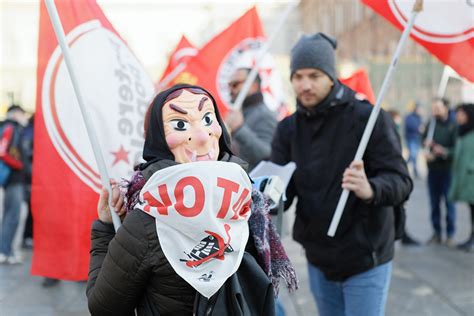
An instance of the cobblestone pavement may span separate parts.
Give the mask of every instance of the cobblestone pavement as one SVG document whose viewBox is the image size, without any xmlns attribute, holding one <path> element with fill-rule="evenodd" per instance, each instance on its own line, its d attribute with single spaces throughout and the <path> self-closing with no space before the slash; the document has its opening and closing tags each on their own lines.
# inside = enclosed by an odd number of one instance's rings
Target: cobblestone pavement
<svg viewBox="0 0 474 316">
<path fill-rule="evenodd" d="M 406 315 L 438 315 L 442 316 L 457 315 L 474 315 L 474 254 L 439 246 L 404 247 L 397 245 L 396 255 L 386 314 L 391 316 Z M 85 282 L 62 282 L 51 288 L 41 287 L 42 278 L 29 275 L 31 251 L 23 251 L 24 264 L 15 266 L 0 265 L 0 315 L 17 316 L 76 316 L 89 315 L 85 295 Z M 284 243 L 298 273 L 301 287 L 295 294 L 289 294 L 282 289 L 281 298 L 288 315 L 318 315 L 309 289 L 304 254 L 301 247 L 290 238 L 289 233 L 293 215 L 290 210 L 285 216 L 285 223 Z M 408 220 L 407 227 L 411 235 L 423 242 L 428 240 L 432 233 L 429 221 L 428 195 L 424 181 L 418 179 L 415 183 L 415 189 L 407 206 Z M 457 221 L 458 229 L 456 236 L 457 241 L 462 241 L 467 238 L 469 231 L 469 219 L 468 210 L 465 205 L 459 204 Z"/>
</svg>

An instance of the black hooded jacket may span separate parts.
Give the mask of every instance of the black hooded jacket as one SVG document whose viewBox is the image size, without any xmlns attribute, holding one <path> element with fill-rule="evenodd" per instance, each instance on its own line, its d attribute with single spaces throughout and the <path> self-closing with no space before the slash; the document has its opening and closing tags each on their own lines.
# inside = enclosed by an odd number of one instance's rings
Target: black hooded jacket
<svg viewBox="0 0 474 316">
<path fill-rule="evenodd" d="M 341 186 L 343 173 L 353 160 L 373 106 L 356 98 L 355 92 L 340 83 L 336 83 L 328 97 L 310 111 L 299 104 L 296 113 L 285 119 L 278 125 L 272 144 L 272 161 L 279 164 L 285 164 L 292 160 L 298 165 L 287 191 L 287 207 L 291 204 L 294 197 L 298 197 L 293 234 L 294 239 L 304 246 L 308 260 L 323 271 L 328 279 L 335 280 L 343 280 L 353 275 L 387 262 L 393 258 L 394 248 L 394 213 L 393 206 L 401 204 L 408 199 L 412 186 L 405 162 L 401 154 L 400 141 L 393 122 L 387 113 L 382 110 L 377 121 L 363 158 L 366 173 L 374 193 L 374 198 L 370 203 L 364 202 L 351 193 L 348 200 L 336 234 L 334 238 L 327 236 L 328 229 L 342 190 Z"/>
<path fill-rule="evenodd" d="M 141 211 L 134 210 L 127 214 L 122 226 L 115 235 L 113 225 L 104 223 L 99 220 L 95 221 L 92 226 L 90 268 L 87 288 L 88 306 L 92 315 L 108 316 L 135 315 L 136 308 L 138 315 L 192 315 L 196 291 L 175 272 L 165 257 L 156 233 L 155 219 Z M 143 156 L 146 162 L 138 167 L 146 181 L 155 171 L 177 164 L 166 143 L 162 118 L 162 107 L 167 96 L 178 89 L 185 88 L 200 88 L 187 85 L 177 85 L 157 95 L 153 101 L 148 130 L 146 134 Z M 229 143 L 229 136 L 219 114 L 215 101 L 213 100 L 217 118 L 222 128 L 222 135 L 219 141 L 220 152 L 219 161 L 229 161 L 244 165 L 243 161 L 231 154 Z"/>
</svg>

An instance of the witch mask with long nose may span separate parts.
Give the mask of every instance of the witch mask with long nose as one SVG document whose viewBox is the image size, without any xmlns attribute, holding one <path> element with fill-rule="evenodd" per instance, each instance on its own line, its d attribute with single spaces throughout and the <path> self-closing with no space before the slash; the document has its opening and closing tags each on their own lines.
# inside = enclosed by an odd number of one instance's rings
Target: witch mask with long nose
<svg viewBox="0 0 474 316">
<path fill-rule="evenodd" d="M 146 136 L 143 157 L 148 162 L 164 159 L 169 159 L 181 163 L 219 160 L 224 153 L 231 154 L 229 143 L 230 138 L 220 116 L 214 99 L 207 91 L 200 87 L 188 85 L 177 85 L 157 95 L 152 104 L 148 127 L 146 125 Z"/>
<path fill-rule="evenodd" d="M 211 100 L 208 96 L 201 94 L 196 94 L 189 90 L 178 90 L 169 95 L 162 109 L 163 121 L 166 141 L 169 148 L 173 154 L 176 162 L 182 163 L 200 161 L 217 160 L 219 153 L 219 139 L 222 133 L 222 129 L 217 121 L 213 104 Z"/>
</svg>

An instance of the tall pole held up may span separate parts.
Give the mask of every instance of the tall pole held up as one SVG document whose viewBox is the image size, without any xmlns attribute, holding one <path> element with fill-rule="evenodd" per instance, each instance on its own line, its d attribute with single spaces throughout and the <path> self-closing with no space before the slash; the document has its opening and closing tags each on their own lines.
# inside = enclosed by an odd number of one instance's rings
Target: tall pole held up
<svg viewBox="0 0 474 316">
<path fill-rule="evenodd" d="M 381 87 L 379 94 L 366 126 L 360 143 L 359 144 L 354 160 L 362 160 L 364 154 L 381 108 L 382 101 L 387 90 L 402 50 L 410 33 L 417 15 L 422 9 L 423 0 L 416 0 L 412 12 L 410 19 L 401 37 Z M 350 191 L 346 189 L 344 189 L 338 202 L 336 209 L 329 227 L 327 235 L 331 237 L 334 237 L 344 210 Z"/>
<path fill-rule="evenodd" d="M 112 193 L 112 189 L 110 184 L 110 180 L 97 136 L 91 119 L 86 109 L 83 94 L 76 73 L 76 68 L 71 57 L 69 47 L 67 43 L 65 34 L 55 4 L 53 0 L 45 0 L 46 7 L 56 35 L 57 39 L 62 51 L 67 68 L 74 90 L 90 141 L 99 170 L 103 187 L 107 188 L 109 195 L 109 205 L 115 230 L 117 231 L 121 224 L 120 218 L 116 213 L 111 205 Z"/>
<path fill-rule="evenodd" d="M 276 27 L 271 35 L 268 40 L 262 48 L 262 49 L 256 60 L 256 61 L 246 79 L 235 101 L 231 106 L 232 109 L 236 110 L 240 109 L 244 100 L 247 95 L 248 91 L 255 80 L 257 76 L 259 67 L 265 55 L 268 51 L 277 36 L 280 32 L 283 25 L 294 8 L 296 8 L 299 3 L 299 0 L 298 1 L 289 3 L 286 8 L 281 17 Z"/>
</svg>

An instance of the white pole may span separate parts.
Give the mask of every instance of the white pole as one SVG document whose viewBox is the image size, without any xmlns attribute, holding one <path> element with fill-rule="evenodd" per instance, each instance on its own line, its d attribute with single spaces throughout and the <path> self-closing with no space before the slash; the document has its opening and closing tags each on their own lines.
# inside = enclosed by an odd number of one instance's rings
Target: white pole
<svg viewBox="0 0 474 316">
<path fill-rule="evenodd" d="M 444 97 L 447 87 L 448 82 L 451 76 L 450 73 L 451 72 L 447 65 L 444 65 L 442 76 L 438 87 L 437 96 L 440 98 Z M 434 116 L 432 115 L 428 126 L 428 130 L 426 136 L 424 149 L 428 154 L 430 150 L 429 147 L 433 139 L 435 127 L 436 127 L 436 120 Z"/>
<path fill-rule="evenodd" d="M 451 72 L 449 68 L 445 64 L 442 75 L 438 89 L 437 96 L 440 97 L 444 97 L 448 82 L 450 77 L 451 77 L 450 72 Z"/>
<path fill-rule="evenodd" d="M 429 123 L 428 130 L 426 137 L 426 144 L 424 149 L 426 153 L 429 153 L 430 149 L 430 145 L 433 139 L 435 129 L 436 125 L 436 120 L 434 116 L 432 116 Z"/>
<path fill-rule="evenodd" d="M 120 218 L 119 217 L 111 206 L 112 190 L 104 159 L 103 158 L 98 139 L 95 133 L 92 121 L 85 107 L 83 95 L 76 75 L 75 66 L 72 60 L 66 38 L 55 4 L 53 0 L 45 0 L 46 7 L 56 35 L 59 44 L 61 48 L 68 71 L 81 112 L 95 157 L 99 170 L 103 187 L 106 187 L 109 192 L 109 205 L 115 230 L 117 231 L 121 224 Z"/>
<path fill-rule="evenodd" d="M 160 82 L 157 88 L 157 92 L 161 92 L 169 83 L 177 77 L 177 75 L 181 73 L 185 68 L 187 64 L 188 63 L 181 62 Z"/>
<path fill-rule="evenodd" d="M 236 110 L 240 109 L 250 87 L 254 81 L 258 73 L 258 69 L 266 54 L 276 38 L 292 10 L 298 5 L 300 1 L 292 2 L 288 4 L 271 36 L 262 48 L 260 53 L 256 59 L 256 63 L 255 63 L 247 77 L 243 86 L 234 102 L 231 106 L 232 109 Z"/>
<path fill-rule="evenodd" d="M 382 101 L 386 92 L 395 68 L 402 50 L 413 26 L 416 16 L 422 9 L 422 0 L 416 0 L 413 9 L 411 17 L 401 37 L 384 80 L 375 105 L 372 111 L 365 129 L 360 143 L 355 156 L 354 160 L 361 160 L 365 151 L 381 108 Z M 333 217 L 327 234 L 331 237 L 334 237 L 350 192 L 348 190 L 344 189 L 338 203 Z"/>
<path fill-rule="evenodd" d="M 444 97 L 447 88 L 448 82 L 451 76 L 450 73 L 451 72 L 449 68 L 445 64 L 443 71 L 441 79 L 439 85 L 437 93 L 437 96 L 440 98 Z M 434 116 L 432 116 L 429 123 L 428 127 L 428 131 L 426 137 L 424 150 L 429 153 L 429 144 L 432 142 L 436 125 L 436 120 Z"/>
</svg>

